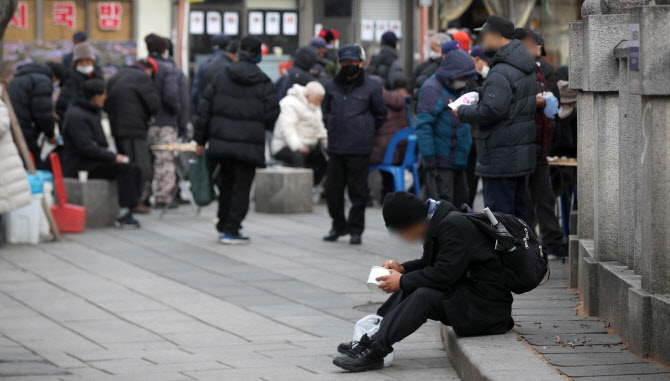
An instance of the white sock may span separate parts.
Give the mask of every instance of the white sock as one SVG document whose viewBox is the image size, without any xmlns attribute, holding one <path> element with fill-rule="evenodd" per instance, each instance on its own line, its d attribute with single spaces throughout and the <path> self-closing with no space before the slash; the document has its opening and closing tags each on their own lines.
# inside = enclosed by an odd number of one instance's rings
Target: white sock
<svg viewBox="0 0 670 381">
<path fill-rule="evenodd" d="M 122 218 L 123 217 L 128 213 L 130 212 L 129 208 L 128 208 L 122 207 L 124 208 L 120 208 L 118 215 L 118 218 Z"/>
</svg>

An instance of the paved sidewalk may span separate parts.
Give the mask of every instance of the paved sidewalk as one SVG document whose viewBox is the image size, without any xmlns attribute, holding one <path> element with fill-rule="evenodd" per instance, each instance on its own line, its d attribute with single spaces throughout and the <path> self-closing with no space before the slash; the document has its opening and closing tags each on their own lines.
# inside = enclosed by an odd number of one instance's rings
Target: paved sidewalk
<svg viewBox="0 0 670 381">
<path fill-rule="evenodd" d="M 158 212 L 140 219 L 144 227 L 136 232 L 107 229 L 90 230 L 80 235 L 68 235 L 72 242 L 42 244 L 38 246 L 6 246 L 0 249 L 0 379 L 21 381 L 84 380 L 348 380 L 451 380 L 458 379 L 442 348 L 438 324 L 431 322 L 398 346 L 393 367 L 364 374 L 344 374 L 331 363 L 337 344 L 351 337 L 354 321 L 374 310 L 374 305 L 385 298 L 370 293 L 364 284 L 370 267 L 390 258 L 404 260 L 420 256 L 420 247 L 409 247 L 389 237 L 382 224 L 379 208 L 367 211 L 368 226 L 362 247 L 351 247 L 344 241 L 328 245 L 319 238 L 330 228 L 325 207 L 318 207 L 313 214 L 287 216 L 251 214 L 244 226 L 254 242 L 246 247 L 229 247 L 218 244 L 213 226 L 215 207 L 206 208 L 197 220 L 187 205 L 158 219 Z"/>
</svg>

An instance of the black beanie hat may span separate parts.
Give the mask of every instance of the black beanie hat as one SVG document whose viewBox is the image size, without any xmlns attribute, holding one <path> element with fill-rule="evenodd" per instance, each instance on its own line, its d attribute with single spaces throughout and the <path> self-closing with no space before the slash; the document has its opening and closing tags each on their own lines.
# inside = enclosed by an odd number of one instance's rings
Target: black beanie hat
<svg viewBox="0 0 670 381">
<path fill-rule="evenodd" d="M 94 96 L 103 94 L 105 91 L 105 82 L 101 79 L 94 78 L 94 79 L 85 80 L 82 86 L 82 92 L 84 96 L 87 100 L 91 100 Z"/>
<path fill-rule="evenodd" d="M 387 228 L 393 230 L 401 230 L 427 219 L 428 209 L 428 205 L 414 194 L 403 191 L 397 191 L 387 195 L 384 200 L 382 208 L 383 217 Z"/>
</svg>

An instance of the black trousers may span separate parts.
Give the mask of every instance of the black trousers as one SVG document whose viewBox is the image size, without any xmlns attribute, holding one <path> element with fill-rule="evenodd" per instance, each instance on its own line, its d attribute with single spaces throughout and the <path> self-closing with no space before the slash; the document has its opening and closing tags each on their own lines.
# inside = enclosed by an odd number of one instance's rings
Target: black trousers
<svg viewBox="0 0 670 381">
<path fill-rule="evenodd" d="M 88 172 L 88 177 L 92 179 L 105 179 L 117 181 L 119 201 L 120 206 L 126 208 L 132 208 L 138 205 L 143 188 L 142 171 L 137 165 L 130 163 L 102 162 L 92 170 Z"/>
<path fill-rule="evenodd" d="M 525 176 L 510 178 L 482 178 L 483 186 L 484 200 L 485 206 L 490 208 L 494 212 L 498 212 L 513 215 L 526 221 L 528 220 L 527 213 L 526 198 L 527 180 Z"/>
<path fill-rule="evenodd" d="M 529 223 L 533 226 L 537 223 L 540 228 L 541 238 L 544 244 L 548 246 L 560 246 L 566 243 L 556 215 L 556 200 L 554 196 L 549 170 L 549 166 L 546 158 L 538 158 L 535 172 L 528 177 L 528 193 L 530 209 L 534 218 L 530 219 Z"/>
<path fill-rule="evenodd" d="M 446 325 L 450 325 L 449 320 L 443 306 L 442 299 L 445 293 L 435 289 L 422 287 L 410 294 L 400 291 L 393 293 L 382 306 L 378 309 L 377 314 L 383 317 L 378 332 L 372 337 L 374 349 L 382 353 L 392 353 L 392 345 L 402 340 L 420 328 L 429 319 L 439 321 Z"/>
<path fill-rule="evenodd" d="M 368 198 L 368 178 L 370 162 L 370 155 L 341 155 L 330 153 L 327 172 L 326 191 L 328 209 L 332 222 L 332 229 L 342 233 L 347 232 L 352 235 L 360 235 L 364 232 L 365 218 L 365 211 Z M 344 205 L 344 194 L 345 186 L 352 204 L 349 213 L 348 220 L 345 216 Z"/>
<path fill-rule="evenodd" d="M 227 158 L 215 157 L 210 157 L 209 162 L 213 169 L 218 163 L 219 167 L 219 173 L 216 181 L 219 191 L 218 222 L 216 228 L 221 233 L 237 234 L 241 228 L 241 224 L 248 212 L 250 199 L 250 192 L 256 169 L 255 165 L 249 163 Z"/>
<path fill-rule="evenodd" d="M 140 138 L 120 138 L 114 137 L 117 150 L 120 154 L 128 155 L 130 162 L 140 167 L 143 175 L 143 193 L 141 199 L 143 201 L 148 198 L 151 192 L 151 184 L 153 176 L 153 168 L 152 157 L 150 149 L 146 139 Z"/>
<path fill-rule="evenodd" d="M 296 151 L 291 151 L 289 147 L 285 147 L 274 155 L 276 159 L 283 162 L 290 167 L 301 168 L 308 168 L 313 170 L 314 176 L 314 183 L 315 185 L 320 183 L 326 174 L 328 163 L 321 150 L 319 147 L 313 149 L 306 155 Z"/>
<path fill-rule="evenodd" d="M 479 177 L 475 175 L 476 163 L 476 151 L 475 142 L 473 138 L 472 148 L 469 155 L 466 170 L 467 181 L 468 187 L 468 194 L 469 194 L 467 203 L 471 207 L 473 207 L 477 192 L 478 185 L 479 181 Z"/>
<path fill-rule="evenodd" d="M 458 208 L 464 203 L 468 202 L 469 195 L 467 181 L 467 176 L 465 171 L 459 171 L 447 168 L 431 168 L 426 171 L 426 192 L 428 197 L 437 200 L 444 200 L 450 202 Z"/>
</svg>

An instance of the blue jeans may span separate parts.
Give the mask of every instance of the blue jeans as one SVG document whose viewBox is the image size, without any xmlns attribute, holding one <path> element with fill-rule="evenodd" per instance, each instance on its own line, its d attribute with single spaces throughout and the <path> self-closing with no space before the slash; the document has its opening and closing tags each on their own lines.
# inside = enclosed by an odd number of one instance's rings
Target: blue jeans
<svg viewBox="0 0 670 381">
<path fill-rule="evenodd" d="M 510 178 L 482 178 L 483 186 L 484 202 L 485 206 L 496 212 L 513 215 L 526 221 L 528 218 L 527 213 L 526 198 L 527 180 L 525 176 Z"/>
</svg>

